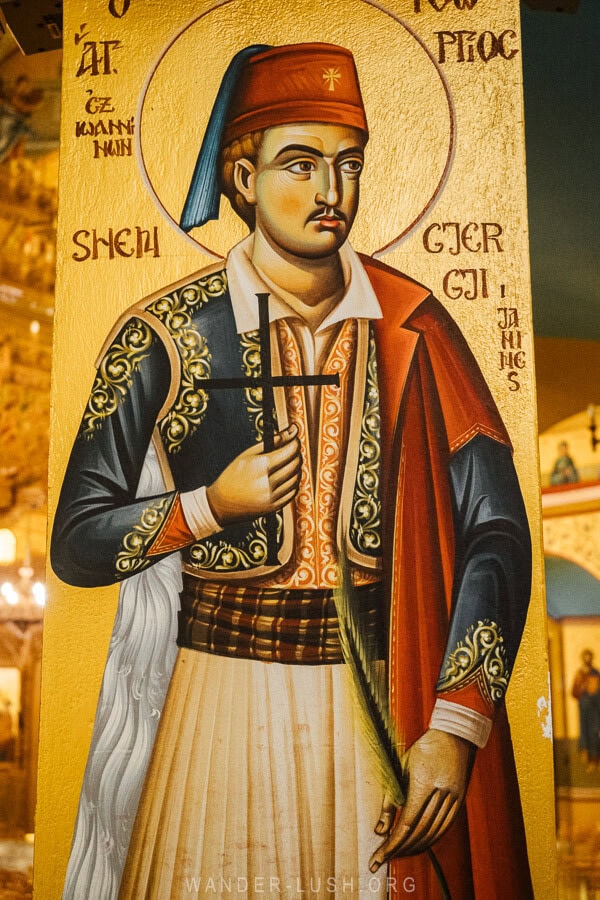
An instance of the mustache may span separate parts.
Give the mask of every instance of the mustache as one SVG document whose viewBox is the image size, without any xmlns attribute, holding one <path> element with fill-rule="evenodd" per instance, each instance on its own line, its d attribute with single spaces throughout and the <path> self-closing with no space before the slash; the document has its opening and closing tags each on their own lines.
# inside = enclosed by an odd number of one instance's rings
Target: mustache
<svg viewBox="0 0 600 900">
<path fill-rule="evenodd" d="M 308 216 L 307 222 L 313 221 L 317 221 L 324 218 L 331 219 L 335 219 L 345 223 L 347 223 L 347 216 L 342 211 L 332 207 L 320 207 Z"/>
</svg>

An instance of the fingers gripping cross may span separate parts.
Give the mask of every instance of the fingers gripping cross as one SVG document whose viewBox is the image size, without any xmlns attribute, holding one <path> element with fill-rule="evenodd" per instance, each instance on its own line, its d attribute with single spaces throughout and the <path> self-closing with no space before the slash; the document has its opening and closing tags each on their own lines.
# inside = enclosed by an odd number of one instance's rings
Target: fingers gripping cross
<svg viewBox="0 0 600 900">
<path fill-rule="evenodd" d="M 329 385 L 339 386 L 339 375 L 323 376 L 319 375 L 309 376 L 274 376 L 272 369 L 268 293 L 258 293 L 259 322 L 260 374 L 250 377 L 216 379 L 210 378 L 202 380 L 202 390 L 219 389 L 244 389 L 258 387 L 262 388 L 262 401 L 259 402 L 262 408 L 264 453 L 270 453 L 275 448 L 275 412 L 274 387 Z M 266 516 L 267 552 L 267 565 L 277 565 L 277 522 L 273 513 Z"/>
</svg>

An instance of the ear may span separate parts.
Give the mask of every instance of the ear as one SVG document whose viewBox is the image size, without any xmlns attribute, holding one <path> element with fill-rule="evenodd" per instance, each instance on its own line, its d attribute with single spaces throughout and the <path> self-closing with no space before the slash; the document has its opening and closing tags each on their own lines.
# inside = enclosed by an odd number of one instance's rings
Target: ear
<svg viewBox="0 0 600 900">
<path fill-rule="evenodd" d="M 256 169 L 252 162 L 245 158 L 242 158 L 235 163 L 233 176 L 235 185 L 237 190 L 244 198 L 249 205 L 256 205 Z"/>
</svg>

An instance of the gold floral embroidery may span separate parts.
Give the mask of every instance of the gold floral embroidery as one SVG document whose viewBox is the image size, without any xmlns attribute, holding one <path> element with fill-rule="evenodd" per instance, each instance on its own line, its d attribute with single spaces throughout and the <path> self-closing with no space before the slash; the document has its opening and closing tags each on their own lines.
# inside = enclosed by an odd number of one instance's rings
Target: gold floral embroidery
<svg viewBox="0 0 600 900">
<path fill-rule="evenodd" d="M 370 336 L 365 396 L 359 448 L 359 463 L 353 501 L 350 528 L 350 538 L 357 549 L 366 554 L 377 555 L 381 548 L 380 450 L 381 435 L 376 353 L 374 337 L 372 332 Z"/>
<path fill-rule="evenodd" d="M 475 681 L 487 694 L 490 701 L 495 704 L 501 701 L 507 689 L 510 675 L 508 668 L 503 639 L 499 627 L 496 623 L 486 619 L 469 628 L 464 641 L 459 642 L 456 648 L 449 656 L 445 671 L 437 686 L 437 692 L 446 692 L 458 690 Z"/>
<path fill-rule="evenodd" d="M 134 373 L 138 370 L 142 360 L 148 356 L 153 340 L 151 329 L 140 319 L 132 318 L 109 349 L 99 367 L 83 418 L 80 434 L 89 438 L 100 428 L 104 420 L 115 412 L 131 387 Z"/>
<path fill-rule="evenodd" d="M 346 415 L 357 329 L 355 322 L 349 320 L 344 324 L 331 349 L 323 374 L 340 374 L 340 387 L 324 386 L 321 390 L 321 412 L 318 433 L 315 437 L 319 442 L 319 455 L 315 473 L 309 462 L 311 455 L 305 392 L 301 386 L 286 388 L 286 401 L 290 424 L 297 426 L 303 461 L 298 489 L 294 502 L 294 554 L 288 564 L 263 585 L 288 589 L 331 587 L 337 583 L 338 568 L 335 535 L 339 501 L 337 486 L 344 461 L 347 436 Z M 288 323 L 284 319 L 277 322 L 283 371 L 285 375 L 302 375 L 302 363 L 298 344 Z"/>
<path fill-rule="evenodd" d="M 315 502 L 311 467 L 304 463 L 301 467 L 300 482 L 294 502 L 295 535 L 293 556 L 288 565 L 264 585 L 295 589 L 319 586 L 318 573 Z M 310 450 L 308 440 L 307 412 L 305 407 L 304 390 L 301 386 L 296 385 L 286 389 L 286 402 L 290 424 L 295 424 L 298 429 L 298 436 L 303 460 L 310 460 Z M 299 349 L 289 325 L 284 318 L 277 322 L 278 334 L 283 372 L 287 375 L 297 375 L 303 373 Z"/>
<path fill-rule="evenodd" d="M 243 541 L 236 545 L 223 540 L 206 539 L 193 545 L 189 551 L 190 564 L 197 568 L 214 572 L 223 572 L 230 573 L 240 571 L 246 571 L 265 565 L 267 561 L 268 551 L 267 536 L 265 528 L 265 518 L 261 517 L 252 522 L 252 529 Z M 279 511 L 276 515 L 277 523 L 277 542 L 279 547 L 281 542 L 283 529 L 283 517 Z"/>
<path fill-rule="evenodd" d="M 133 526 L 133 530 L 124 536 L 122 543 L 122 548 L 117 555 L 115 566 L 117 573 L 124 576 L 128 575 L 148 566 L 152 560 L 146 558 L 145 553 L 160 530 L 165 520 L 174 497 L 162 497 L 144 509 L 138 523 Z"/>
<path fill-rule="evenodd" d="M 261 371 L 259 331 L 253 331 L 240 335 L 240 341 L 242 352 L 242 361 L 243 369 L 245 377 L 260 377 Z M 252 419 L 257 442 L 262 439 L 263 431 L 263 390 L 261 386 L 249 387 L 244 389 L 247 409 Z"/>
<path fill-rule="evenodd" d="M 325 385 L 321 390 L 321 402 L 316 496 L 317 504 L 317 543 L 320 574 L 319 581 L 323 586 L 334 587 L 338 584 L 339 571 L 335 524 L 338 516 L 340 497 L 339 488 L 347 443 L 348 412 L 350 403 L 350 374 L 355 353 L 357 334 L 357 320 L 349 319 L 344 322 L 324 368 L 324 374 L 340 374 L 340 386 Z"/>
<path fill-rule="evenodd" d="M 224 271 L 202 278 L 158 299 L 147 307 L 147 311 L 155 315 L 166 326 L 178 348 L 181 360 L 181 381 L 177 399 L 160 424 L 160 432 L 168 452 L 173 453 L 178 451 L 187 437 L 194 433 L 204 417 L 207 408 L 208 398 L 206 391 L 202 390 L 199 382 L 210 377 L 211 356 L 205 339 L 197 330 L 192 320 L 193 313 L 214 298 L 222 296 L 227 290 L 226 272 Z"/>
</svg>

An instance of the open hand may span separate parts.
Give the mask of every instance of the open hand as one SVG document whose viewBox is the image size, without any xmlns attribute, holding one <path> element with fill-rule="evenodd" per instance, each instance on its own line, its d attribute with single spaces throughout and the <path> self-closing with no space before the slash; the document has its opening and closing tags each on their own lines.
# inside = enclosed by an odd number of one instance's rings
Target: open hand
<svg viewBox="0 0 600 900">
<path fill-rule="evenodd" d="M 471 743 L 459 737 L 434 729 L 430 729 L 412 745 L 406 757 L 405 766 L 408 779 L 408 790 L 406 802 L 395 824 L 396 809 L 388 798 L 384 799 L 381 815 L 375 829 L 377 834 L 387 834 L 387 838 L 372 856 L 369 864 L 371 872 L 376 872 L 379 867 L 393 857 L 415 855 L 427 849 L 444 834 L 454 820 L 464 800 L 475 749 Z"/>
<path fill-rule="evenodd" d="M 293 425 L 275 435 L 275 449 L 266 454 L 262 443 L 254 445 L 243 452 L 230 463 L 213 484 L 207 488 L 207 498 L 215 519 L 223 526 L 230 523 L 263 515 L 277 511 L 293 499 L 298 489 L 302 463 L 297 427 Z"/>
</svg>

